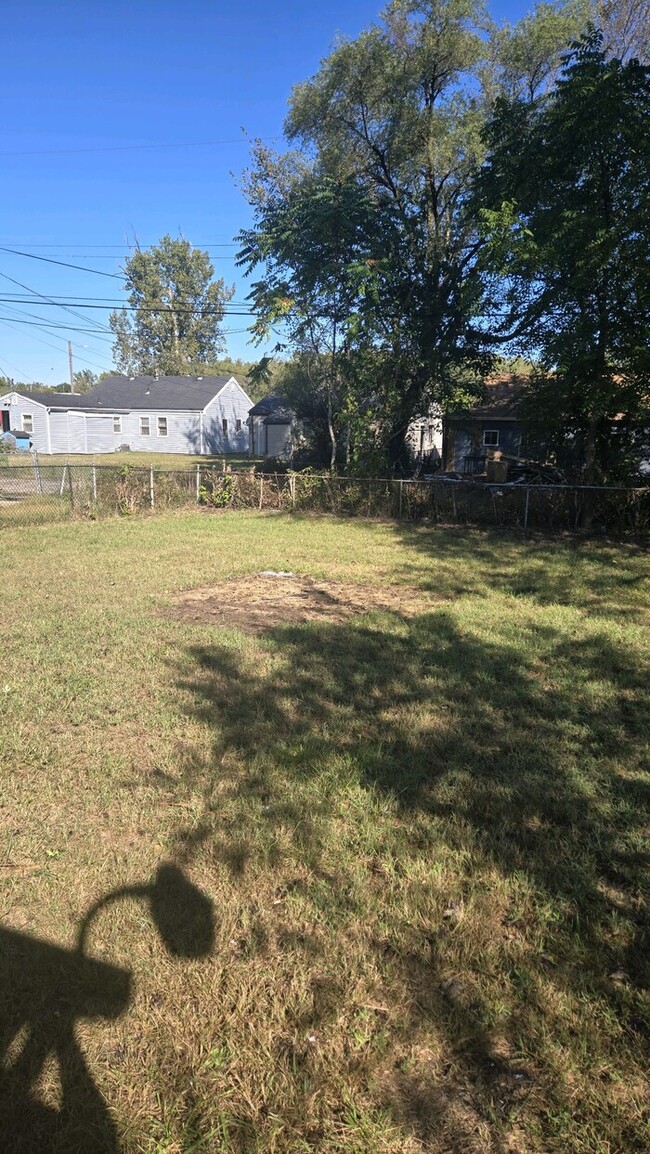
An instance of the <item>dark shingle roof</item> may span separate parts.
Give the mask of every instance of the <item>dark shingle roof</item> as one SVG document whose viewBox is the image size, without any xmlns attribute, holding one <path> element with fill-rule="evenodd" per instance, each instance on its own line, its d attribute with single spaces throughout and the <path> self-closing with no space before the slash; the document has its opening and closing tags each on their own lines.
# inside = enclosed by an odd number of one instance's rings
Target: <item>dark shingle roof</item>
<svg viewBox="0 0 650 1154">
<path fill-rule="evenodd" d="M 33 391 L 24 389 L 19 385 L 14 385 L 7 391 L 17 393 L 20 397 L 33 402 L 44 405 L 49 408 L 66 409 L 84 407 L 80 404 L 86 398 L 81 395 L 55 392 L 51 390 Z"/>
<path fill-rule="evenodd" d="M 257 416 L 266 418 L 265 424 L 284 424 L 291 423 L 295 418 L 296 414 L 287 399 L 275 394 L 269 394 L 249 410 L 249 416 Z"/>
<path fill-rule="evenodd" d="M 231 378 L 232 375 L 196 377 L 178 375 L 156 378 L 152 376 L 125 377 L 117 376 L 104 379 L 85 398 L 89 408 L 105 410 L 119 409 L 184 410 L 202 410 L 215 396 Z"/>
<path fill-rule="evenodd" d="M 116 375 L 103 380 L 88 394 L 55 393 L 51 391 L 27 392 L 14 385 L 14 392 L 52 408 L 91 411 L 122 411 L 130 409 L 160 411 L 186 410 L 199 411 L 207 405 L 233 376 L 229 375 L 196 377 L 186 376 L 168 376 L 157 378 L 151 376 L 125 377 Z"/>
</svg>

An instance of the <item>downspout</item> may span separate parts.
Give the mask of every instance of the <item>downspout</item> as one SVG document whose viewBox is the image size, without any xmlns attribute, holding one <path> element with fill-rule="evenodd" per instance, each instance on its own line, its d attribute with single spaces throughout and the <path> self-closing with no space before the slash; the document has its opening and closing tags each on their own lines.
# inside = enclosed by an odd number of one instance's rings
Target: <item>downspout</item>
<svg viewBox="0 0 650 1154">
<path fill-rule="evenodd" d="M 199 454 L 204 456 L 204 444 L 203 421 L 203 411 L 200 411 L 199 416 L 199 429 L 200 433 L 199 446 Z"/>
<path fill-rule="evenodd" d="M 46 412 L 47 441 L 48 445 L 48 454 L 52 455 L 51 435 L 50 420 L 50 414 L 51 410 L 47 407 Z"/>
</svg>

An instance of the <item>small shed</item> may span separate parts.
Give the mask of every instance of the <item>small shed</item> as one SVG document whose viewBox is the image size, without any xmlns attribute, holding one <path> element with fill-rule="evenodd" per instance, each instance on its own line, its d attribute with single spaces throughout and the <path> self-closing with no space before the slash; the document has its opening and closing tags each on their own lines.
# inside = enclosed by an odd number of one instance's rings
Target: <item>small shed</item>
<svg viewBox="0 0 650 1154">
<path fill-rule="evenodd" d="M 289 460 L 292 456 L 294 445 L 294 438 L 297 432 L 297 419 L 295 411 L 286 399 L 276 394 L 269 394 L 249 410 L 249 434 L 251 455 Z"/>
</svg>

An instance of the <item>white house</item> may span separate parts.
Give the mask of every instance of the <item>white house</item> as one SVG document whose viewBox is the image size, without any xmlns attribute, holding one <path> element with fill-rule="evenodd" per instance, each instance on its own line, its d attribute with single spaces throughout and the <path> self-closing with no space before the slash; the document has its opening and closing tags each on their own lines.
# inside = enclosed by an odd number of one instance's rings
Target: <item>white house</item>
<svg viewBox="0 0 650 1154">
<path fill-rule="evenodd" d="M 17 428 L 29 433 L 34 447 L 39 453 L 108 453 L 124 448 L 141 451 L 204 455 L 246 453 L 249 448 L 248 413 L 253 403 L 234 376 L 207 376 L 131 377 L 114 376 L 103 380 L 90 393 L 83 395 L 56 393 L 51 391 L 29 392 L 16 388 L 0 397 L 2 432 Z"/>
</svg>

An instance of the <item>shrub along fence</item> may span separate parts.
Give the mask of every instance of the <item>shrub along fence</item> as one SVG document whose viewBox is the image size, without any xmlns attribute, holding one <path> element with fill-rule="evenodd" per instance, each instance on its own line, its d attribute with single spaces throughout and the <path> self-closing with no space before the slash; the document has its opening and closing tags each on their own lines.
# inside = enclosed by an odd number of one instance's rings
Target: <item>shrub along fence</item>
<svg viewBox="0 0 650 1154">
<path fill-rule="evenodd" d="M 212 509 L 256 509 L 270 511 L 329 513 L 365 517 L 551 532 L 573 531 L 589 523 L 595 532 L 642 537 L 650 535 L 650 486 L 637 488 L 507 484 L 499 485 L 474 482 L 399 480 L 307 474 L 258 474 L 253 471 L 226 472 L 200 465 L 186 470 L 162 470 L 127 466 L 45 465 L 0 468 L 0 527 L 76 517 L 94 518 L 111 515 L 131 516 L 159 510 L 197 506 Z"/>
</svg>

